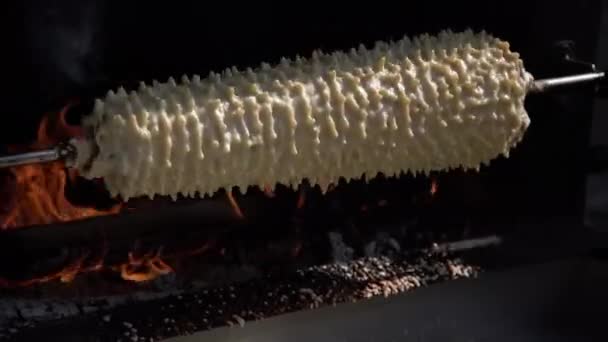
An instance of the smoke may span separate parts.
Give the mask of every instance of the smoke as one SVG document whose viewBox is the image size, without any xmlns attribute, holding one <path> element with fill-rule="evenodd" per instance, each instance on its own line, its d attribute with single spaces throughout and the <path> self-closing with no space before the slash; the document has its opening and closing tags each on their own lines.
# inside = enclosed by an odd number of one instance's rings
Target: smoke
<svg viewBox="0 0 608 342">
<path fill-rule="evenodd" d="M 26 16 L 26 27 L 31 55 L 34 67 L 39 72 L 40 81 L 47 82 L 46 86 L 57 87 L 56 92 L 67 88 L 85 86 L 89 83 L 101 79 L 102 75 L 100 67 L 103 50 L 103 38 L 102 34 L 103 12 L 102 2 L 93 0 L 80 0 L 82 1 L 50 3 L 41 6 L 31 6 Z"/>
</svg>

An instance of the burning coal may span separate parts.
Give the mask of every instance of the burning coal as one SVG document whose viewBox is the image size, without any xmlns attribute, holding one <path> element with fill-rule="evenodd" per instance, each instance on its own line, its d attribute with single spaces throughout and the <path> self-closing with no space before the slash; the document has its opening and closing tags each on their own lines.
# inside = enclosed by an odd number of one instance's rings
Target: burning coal
<svg viewBox="0 0 608 342">
<path fill-rule="evenodd" d="M 146 253 L 139 255 L 134 252 L 128 252 L 128 261 L 114 265 L 105 265 L 105 252 L 99 256 L 93 256 L 91 252 L 87 251 L 76 256 L 58 271 L 24 280 L 17 280 L 0 278 L 0 287 L 7 288 L 29 287 L 35 285 L 55 281 L 59 281 L 63 283 L 72 283 L 78 274 L 83 274 L 102 271 L 119 273 L 122 279 L 134 282 L 144 282 L 154 280 L 160 276 L 175 272 L 169 264 L 164 261 L 161 253 L 163 248 L 160 248 L 154 252 Z"/>
</svg>

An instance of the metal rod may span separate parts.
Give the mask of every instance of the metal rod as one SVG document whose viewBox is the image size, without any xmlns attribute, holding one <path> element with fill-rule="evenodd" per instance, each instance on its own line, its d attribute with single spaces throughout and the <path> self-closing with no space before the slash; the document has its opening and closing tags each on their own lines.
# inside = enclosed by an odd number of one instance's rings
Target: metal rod
<svg viewBox="0 0 608 342">
<path fill-rule="evenodd" d="M 441 251 L 450 251 L 454 252 L 458 251 L 462 251 L 479 248 L 483 248 L 501 244 L 504 240 L 500 237 L 495 235 L 485 237 L 462 240 L 447 243 L 439 245 L 435 245 L 433 249 Z"/>
<path fill-rule="evenodd" d="M 27 164 L 38 163 L 42 163 L 55 161 L 61 158 L 58 148 L 53 148 L 53 149 L 29 152 L 12 155 L 4 156 L 0 156 L 0 168 L 4 168 Z"/>
<path fill-rule="evenodd" d="M 576 75 L 560 77 L 544 79 L 534 81 L 532 86 L 529 91 L 534 93 L 538 92 L 542 92 L 560 86 L 569 85 L 594 81 L 601 79 L 605 77 L 605 72 L 592 72 L 590 73 L 580 74 Z"/>
</svg>

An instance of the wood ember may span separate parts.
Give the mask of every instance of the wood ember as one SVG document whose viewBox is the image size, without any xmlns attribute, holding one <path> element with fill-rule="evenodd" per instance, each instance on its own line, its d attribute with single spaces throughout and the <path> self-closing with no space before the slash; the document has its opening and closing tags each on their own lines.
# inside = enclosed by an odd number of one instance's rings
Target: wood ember
<svg viewBox="0 0 608 342">
<path fill-rule="evenodd" d="M 353 255 L 376 256 L 392 256 L 401 251 L 400 243 L 405 242 L 394 232 L 381 231 L 376 237 L 358 249 L 351 247 L 357 244 L 352 238 L 346 244 L 344 235 L 335 230 L 327 234 L 330 259 L 323 262 L 312 257 L 311 252 L 318 253 L 324 249 L 319 244 L 310 246 L 293 261 L 298 261 L 299 266 L 293 263 L 277 268 L 275 260 L 286 260 L 284 253 L 268 255 L 258 253 L 257 251 L 271 251 L 274 244 L 281 245 L 289 253 L 290 242 L 281 239 L 264 244 L 252 243 L 253 250 L 240 244 L 238 251 L 246 256 L 241 258 L 244 263 L 234 259 L 217 264 L 210 263 L 206 260 L 200 260 L 187 270 L 194 271 L 198 268 L 204 272 L 191 282 L 176 281 L 175 274 L 170 274 L 147 284 L 130 284 L 122 282 L 110 282 L 111 286 L 102 291 L 105 286 L 104 278 L 97 274 L 80 278 L 74 283 L 66 285 L 50 284 L 43 287 L 24 290 L 0 297 L 0 326 L 17 319 L 38 322 L 65 318 L 85 313 L 90 313 L 102 310 L 108 310 L 131 301 L 139 302 L 162 298 L 205 287 L 221 285 L 249 280 L 273 272 L 296 269 L 328 262 L 346 262 L 353 259 Z M 179 274 L 182 278 L 185 273 L 180 270 Z M 263 267 L 264 263 L 273 267 Z M 437 246 L 436 251 L 443 250 Z M 254 267 L 252 262 L 259 265 Z"/>
<path fill-rule="evenodd" d="M 224 326 L 243 326 L 248 322 L 290 312 L 317 308 L 347 302 L 354 302 L 378 296 L 390 296 L 437 282 L 477 275 L 479 268 L 464 263 L 452 254 L 428 252 L 394 257 L 364 257 L 360 259 L 311 267 L 281 274 L 274 274 L 250 281 L 174 294 L 167 297 L 150 300 L 133 305 L 123 305 L 112 310 L 105 310 L 68 319 L 42 323 L 35 327 L 25 325 L 13 326 L 11 331 L 2 331 L 7 340 L 17 341 L 40 339 L 51 334 L 62 340 L 88 341 L 87 336 L 96 341 L 159 341 L 171 337 Z"/>
<path fill-rule="evenodd" d="M 40 289 L 19 290 L 14 297 L 0 295 L 0 335 L 10 340 L 40 339 L 51 335 L 63 341 L 86 341 L 85 337 L 91 336 L 93 341 L 142 339 L 153 341 L 227 325 L 238 327 L 250 321 L 290 312 L 381 296 L 389 296 L 440 281 L 476 275 L 478 269 L 454 259 L 453 248 L 429 248 L 434 244 L 468 238 L 471 232 L 462 220 L 449 215 L 439 220 L 436 213 L 428 208 L 428 190 L 425 184 L 420 184 L 423 196 L 411 198 L 396 190 L 393 183 L 373 182 L 359 189 L 348 188 L 321 196 L 314 192 L 307 193 L 306 202 L 295 211 L 234 232 L 228 231 L 213 237 L 217 242 L 211 252 L 200 256 L 203 260 L 192 259 L 176 273 L 156 280 L 168 286 L 153 286 L 144 292 L 129 284 L 116 287 L 103 278 L 102 274 L 92 274 L 95 278 L 78 278 L 72 283 L 57 290 L 53 284 L 46 284 Z M 49 288 L 53 294 L 61 294 L 59 301 L 48 295 Z M 489 229 L 485 226 L 482 233 L 487 234 Z"/>
</svg>

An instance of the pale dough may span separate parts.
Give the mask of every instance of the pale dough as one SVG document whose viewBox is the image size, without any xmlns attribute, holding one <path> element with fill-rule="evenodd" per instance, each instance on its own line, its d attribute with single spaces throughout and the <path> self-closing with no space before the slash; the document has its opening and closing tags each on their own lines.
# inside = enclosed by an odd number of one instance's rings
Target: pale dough
<svg viewBox="0 0 608 342">
<path fill-rule="evenodd" d="M 518 54 L 510 50 L 509 44 L 485 33 L 443 31 L 437 36 L 424 35 L 411 40 L 407 38 L 389 44 L 380 42 L 370 51 L 362 46 L 355 50 L 330 54 L 315 52 L 310 59 L 283 60 L 273 68 L 266 63 L 256 70 L 238 71 L 234 68 L 204 79 L 183 77 L 178 85 L 172 78 L 166 83 L 154 82 L 128 94 L 122 88 L 97 101 L 94 113 L 83 122 L 93 135 L 91 142 L 77 145 L 79 156 L 76 166 L 82 175 L 89 178 L 103 177 L 110 194 L 124 198 L 146 195 L 211 195 L 222 188 L 229 189 L 237 185 L 243 193 L 249 186 L 272 187 L 279 183 L 296 187 L 304 178 L 324 189 L 341 179 L 373 178 L 380 172 L 388 176 L 411 172 L 415 174 L 455 168 L 477 169 L 500 155 L 505 155 L 520 142 L 530 122 L 523 102 L 532 80 Z"/>
</svg>

